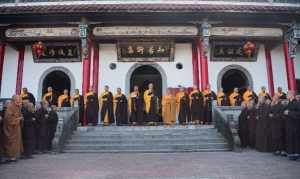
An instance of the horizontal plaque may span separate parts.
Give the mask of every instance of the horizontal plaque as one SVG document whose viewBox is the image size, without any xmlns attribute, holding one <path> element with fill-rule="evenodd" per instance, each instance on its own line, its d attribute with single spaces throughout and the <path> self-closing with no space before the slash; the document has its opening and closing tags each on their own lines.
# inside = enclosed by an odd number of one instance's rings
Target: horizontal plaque
<svg viewBox="0 0 300 179">
<path fill-rule="evenodd" d="M 56 28 L 19 28 L 7 29 L 5 33 L 6 37 L 11 38 L 21 38 L 40 37 L 79 37 L 79 28 L 77 27 L 58 27 Z"/>
<path fill-rule="evenodd" d="M 149 42 L 131 41 L 128 41 L 124 42 L 118 42 L 117 46 L 118 56 L 118 61 L 128 62 L 137 61 L 172 61 L 174 60 L 174 42 L 172 41 L 157 41 Z"/>
<path fill-rule="evenodd" d="M 214 36 L 219 36 L 238 37 L 274 37 L 281 38 L 283 35 L 282 29 L 278 28 L 263 28 L 245 27 L 212 27 L 211 30 L 211 35 Z"/>
<path fill-rule="evenodd" d="M 73 62 L 79 62 L 81 61 L 80 54 L 80 48 L 79 43 L 62 43 L 59 42 L 55 43 L 45 43 L 43 44 L 44 46 L 45 47 L 42 55 L 38 57 L 38 56 L 32 48 L 32 51 L 34 62 L 39 63 L 44 63 L 42 62 L 50 63 L 54 63 Z"/>
<path fill-rule="evenodd" d="M 194 26 L 112 26 L 108 27 L 95 27 L 92 33 L 96 36 L 194 36 L 198 35 L 198 29 Z"/>
<path fill-rule="evenodd" d="M 256 61 L 257 59 L 258 47 L 260 46 L 256 43 L 252 42 L 250 42 L 254 44 L 253 54 L 252 52 L 251 55 L 246 54 L 244 50 L 244 46 L 246 43 L 246 41 L 213 41 L 211 45 L 211 54 L 210 52 L 211 57 L 211 61 Z"/>
</svg>

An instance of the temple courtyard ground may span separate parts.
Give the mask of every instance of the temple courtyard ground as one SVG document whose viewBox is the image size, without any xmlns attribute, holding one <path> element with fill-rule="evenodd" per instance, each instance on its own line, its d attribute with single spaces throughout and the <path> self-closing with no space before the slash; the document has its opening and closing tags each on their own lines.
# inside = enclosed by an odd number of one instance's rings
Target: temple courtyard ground
<svg viewBox="0 0 300 179">
<path fill-rule="evenodd" d="M 0 165 L 0 178 L 3 179 L 300 179 L 300 161 L 289 161 L 283 157 L 277 157 L 267 153 L 260 153 L 252 150 L 248 150 L 240 153 L 232 152 L 211 152 L 189 153 L 171 153 L 133 154 L 129 153 L 113 154 L 53 154 L 37 155 L 34 159 L 24 160 L 15 163 Z"/>
</svg>

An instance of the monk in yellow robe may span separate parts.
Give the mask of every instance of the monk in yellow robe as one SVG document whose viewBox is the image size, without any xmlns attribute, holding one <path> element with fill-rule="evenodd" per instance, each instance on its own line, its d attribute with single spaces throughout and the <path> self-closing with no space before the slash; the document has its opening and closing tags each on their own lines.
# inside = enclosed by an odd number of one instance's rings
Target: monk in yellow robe
<svg viewBox="0 0 300 179">
<path fill-rule="evenodd" d="M 129 97 L 128 98 L 128 109 L 130 122 L 134 125 L 143 125 L 144 123 L 144 101 L 142 97 L 142 96 L 139 91 L 139 87 L 134 85 L 133 92 L 131 92 Z"/>
<path fill-rule="evenodd" d="M 272 100 L 272 99 L 269 93 L 266 92 L 266 89 L 263 85 L 263 88 L 262 86 L 258 96 L 260 97 L 264 97 L 266 101 L 267 100 Z"/>
<path fill-rule="evenodd" d="M 242 97 L 239 92 L 238 88 L 234 88 L 233 94 L 232 92 L 230 96 L 229 95 L 229 100 L 230 106 L 240 106 L 242 103 Z"/>
<path fill-rule="evenodd" d="M 58 101 L 58 107 L 71 107 L 70 97 L 68 93 L 69 93 L 67 89 L 64 89 L 63 94 L 59 96 Z"/>
<path fill-rule="evenodd" d="M 54 94 L 53 89 L 52 87 L 48 87 L 47 89 L 47 93 L 45 93 L 42 99 L 42 101 L 46 102 L 50 105 L 48 106 L 57 105 L 57 96 Z"/>
<path fill-rule="evenodd" d="M 217 94 L 217 105 L 220 106 L 227 106 L 228 104 L 228 100 L 226 95 L 223 91 L 223 88 L 221 88 Z"/>
<path fill-rule="evenodd" d="M 21 129 L 21 122 L 23 118 L 21 111 L 22 99 L 20 96 L 16 95 L 12 96 L 12 100 L 8 105 L 5 112 L 4 117 L 3 123 L 4 141 L 4 147 L 6 152 L 6 156 L 8 157 L 10 161 L 16 161 L 20 156 L 23 151 L 23 147 Z"/>
<path fill-rule="evenodd" d="M 109 87 L 106 85 L 104 88 L 104 92 L 100 95 L 99 99 L 99 103 L 100 111 L 101 121 L 102 121 L 104 125 L 108 125 L 114 123 L 115 121 L 114 117 L 113 98 L 113 94 L 109 91 Z"/>
<path fill-rule="evenodd" d="M 274 94 L 278 96 L 280 100 L 284 100 L 288 98 L 287 97 L 286 92 L 285 94 L 282 90 L 282 87 L 278 87 L 277 90 L 276 94 Z"/>
<path fill-rule="evenodd" d="M 205 122 L 204 119 L 204 99 L 203 95 L 199 90 L 197 86 L 194 86 L 192 91 L 189 96 L 190 98 L 190 106 L 191 118 L 191 122 L 194 124 L 203 124 Z"/>
<path fill-rule="evenodd" d="M 149 88 L 144 93 L 145 112 L 146 114 L 145 118 L 146 122 L 151 125 L 156 123 L 161 122 L 161 118 L 159 113 L 160 107 L 159 103 L 159 99 L 155 94 L 154 87 L 152 83 L 151 82 L 148 86 Z"/>
<path fill-rule="evenodd" d="M 163 121 L 165 125 L 172 125 L 176 123 L 176 100 L 175 96 L 173 96 L 170 90 L 171 89 L 167 89 L 166 95 L 162 97 L 162 113 Z"/>
<path fill-rule="evenodd" d="M 211 86 L 209 85 L 207 85 L 207 88 L 203 91 L 204 101 L 204 111 L 205 123 L 210 124 L 211 124 L 212 120 L 212 106 L 213 100 L 216 100 L 216 96 L 215 92 L 211 90 Z"/>
<path fill-rule="evenodd" d="M 249 102 L 250 101 L 252 100 L 257 101 L 257 96 L 250 86 L 249 86 L 245 92 L 244 91 L 243 97 L 243 101 L 244 101 L 247 106 Z"/>
<path fill-rule="evenodd" d="M 177 110 L 179 124 L 184 125 L 190 122 L 191 120 L 190 106 L 189 95 L 185 92 L 183 87 L 181 85 L 179 91 L 176 95 L 176 112 Z"/>
<path fill-rule="evenodd" d="M 99 101 L 96 93 L 94 92 L 92 87 L 90 87 L 89 92 L 85 94 L 84 100 L 84 104 L 86 113 L 87 121 L 88 123 L 92 123 L 95 127 L 98 123 L 98 119 L 99 107 Z"/>
</svg>

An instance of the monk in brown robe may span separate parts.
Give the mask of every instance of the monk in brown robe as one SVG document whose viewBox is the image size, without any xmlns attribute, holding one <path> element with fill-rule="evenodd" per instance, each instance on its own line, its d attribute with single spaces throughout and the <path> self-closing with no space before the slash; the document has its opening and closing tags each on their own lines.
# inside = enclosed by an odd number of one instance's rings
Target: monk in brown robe
<svg viewBox="0 0 300 179">
<path fill-rule="evenodd" d="M 228 104 L 228 100 L 226 95 L 223 91 L 223 88 L 220 88 L 219 92 L 217 94 L 217 105 L 220 106 L 227 106 Z"/>
<path fill-rule="evenodd" d="M 167 89 L 166 95 L 162 97 L 162 113 L 163 121 L 165 125 L 172 125 L 176 123 L 176 100 L 175 96 L 173 96 L 170 89 Z"/>
<path fill-rule="evenodd" d="M 128 102 L 126 97 L 122 92 L 121 88 L 117 88 L 117 93 L 114 97 L 114 111 L 116 119 L 116 124 L 119 126 L 123 125 L 127 125 L 128 123 Z"/>
<path fill-rule="evenodd" d="M 87 92 L 84 98 L 85 112 L 86 112 L 87 122 L 93 124 L 93 126 L 96 126 L 98 123 L 99 104 L 99 101 L 96 93 L 94 92 L 92 87 L 90 87 L 88 94 Z"/>
<path fill-rule="evenodd" d="M 256 103 L 257 99 L 257 96 L 250 86 L 249 86 L 245 92 L 244 91 L 243 97 L 243 101 L 247 104 L 248 104 L 250 100 L 254 100 Z"/>
<path fill-rule="evenodd" d="M 241 143 L 241 147 L 244 148 L 248 147 L 249 145 L 249 128 L 248 124 L 249 124 L 247 116 L 249 111 L 246 104 L 244 103 L 242 103 L 242 110 L 240 115 L 239 116 L 239 129 L 238 131 Z"/>
<path fill-rule="evenodd" d="M 84 123 L 83 125 L 84 111 L 84 100 L 83 96 L 79 94 L 79 89 L 75 89 L 75 93 L 71 98 L 71 106 L 77 108 L 78 108 L 79 112 L 79 121 L 83 127 Z"/>
<path fill-rule="evenodd" d="M 33 104 L 34 106 L 36 101 L 35 98 L 32 93 L 28 92 L 28 89 L 26 88 L 22 88 L 21 94 L 22 100 L 29 100 L 29 102 Z"/>
<path fill-rule="evenodd" d="M 285 94 L 282 90 L 282 87 L 278 87 L 277 90 L 276 94 L 274 94 L 278 96 L 280 100 L 284 100 L 287 99 L 286 92 Z"/>
<path fill-rule="evenodd" d="M 21 111 L 22 99 L 19 95 L 14 95 L 11 102 L 9 103 L 5 112 L 4 121 L 3 119 L 4 140 L 4 145 L 6 153 L 7 158 L 8 157 L 9 161 L 16 161 L 20 156 L 23 151 L 23 147 L 21 131 L 21 122 L 23 118 Z"/>
<path fill-rule="evenodd" d="M 189 95 L 185 92 L 183 87 L 181 85 L 179 91 L 176 95 L 176 112 L 177 110 L 179 124 L 184 125 L 190 122 L 191 120 L 190 108 Z"/>
<path fill-rule="evenodd" d="M 211 86 L 209 85 L 207 85 L 206 90 L 203 91 L 204 101 L 204 113 L 205 123 L 210 124 L 211 124 L 212 120 L 212 104 L 215 99 L 216 101 L 216 96 L 215 92 L 211 90 Z"/>
<path fill-rule="evenodd" d="M 52 87 L 48 87 L 47 89 L 47 93 L 44 94 L 42 101 L 47 102 L 50 106 L 55 105 L 57 105 L 57 97 L 55 93 L 54 94 L 53 89 Z"/>
<path fill-rule="evenodd" d="M 204 124 L 205 120 L 204 119 L 204 101 L 202 93 L 199 90 L 197 86 L 194 86 L 192 91 L 189 96 L 190 98 L 190 102 L 191 118 L 191 122 L 194 124 Z"/>
<path fill-rule="evenodd" d="M 242 103 L 242 97 L 239 92 L 238 88 L 234 88 L 234 89 L 233 93 L 230 94 L 229 99 L 230 106 L 240 106 Z M 246 102 L 245 104 L 247 105 Z"/>
<path fill-rule="evenodd" d="M 63 94 L 59 96 L 58 101 L 58 107 L 71 107 L 71 103 L 69 93 L 70 92 L 66 89 L 64 89 Z"/>
<path fill-rule="evenodd" d="M 133 92 L 131 92 L 128 98 L 128 111 L 129 109 L 130 122 L 134 125 L 143 125 L 144 121 L 144 101 L 142 95 L 140 94 L 138 86 L 134 86 Z"/>
<path fill-rule="evenodd" d="M 115 122 L 113 110 L 113 94 L 109 91 L 109 87 L 106 85 L 104 89 L 104 91 L 99 98 L 99 105 L 101 116 L 101 120 L 103 123 L 103 125 L 109 125 Z"/>
</svg>

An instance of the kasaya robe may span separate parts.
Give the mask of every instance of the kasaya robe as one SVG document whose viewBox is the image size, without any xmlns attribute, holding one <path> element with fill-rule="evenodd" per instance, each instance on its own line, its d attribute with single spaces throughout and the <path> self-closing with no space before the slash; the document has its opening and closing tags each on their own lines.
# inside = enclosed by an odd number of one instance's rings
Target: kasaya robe
<svg viewBox="0 0 300 179">
<path fill-rule="evenodd" d="M 35 98 L 32 93 L 28 92 L 26 93 L 21 93 L 21 96 L 22 100 L 27 100 L 34 105 L 35 105 L 36 101 Z"/>
<path fill-rule="evenodd" d="M 244 101 L 246 105 L 247 103 L 248 105 L 249 101 L 254 100 L 256 103 L 257 101 L 257 95 L 252 91 L 251 91 L 248 90 L 244 92 L 243 97 L 243 101 Z"/>
<path fill-rule="evenodd" d="M 190 94 L 190 104 L 191 120 L 192 122 L 203 123 L 205 122 L 204 117 L 204 101 L 202 93 L 198 90 L 193 90 Z"/>
<path fill-rule="evenodd" d="M 57 98 L 57 96 L 52 92 L 46 92 L 48 93 L 44 94 L 43 99 L 43 101 L 47 101 L 49 105 L 49 106 L 56 105 L 57 107 L 57 101 L 58 103 Z"/>
<path fill-rule="evenodd" d="M 249 126 L 248 118 L 249 112 L 247 108 L 243 108 L 240 115 L 239 116 L 239 129 L 238 131 L 241 143 L 241 147 L 246 148 L 248 145 L 249 147 L 249 128 L 248 124 Z"/>
<path fill-rule="evenodd" d="M 114 99 L 115 105 L 114 103 L 115 109 L 116 124 L 119 126 L 120 125 L 127 125 L 128 123 L 128 102 L 126 96 L 123 94 L 118 94 L 116 95 L 115 95 Z"/>
<path fill-rule="evenodd" d="M 28 109 L 24 108 L 22 110 L 23 118 L 24 118 L 22 131 L 22 135 L 24 150 L 24 155 L 26 156 L 30 156 L 33 154 L 36 147 L 36 139 L 35 126 L 35 122 L 36 118 L 35 117 L 35 113 L 33 112 L 28 111 Z"/>
<path fill-rule="evenodd" d="M 100 107 L 101 117 L 101 121 L 105 124 L 103 125 L 107 125 L 115 122 L 114 116 L 113 105 L 113 96 L 111 92 L 107 91 L 108 92 L 103 92 L 101 96 L 99 97 Z"/>
<path fill-rule="evenodd" d="M 266 101 L 267 100 L 272 100 L 272 97 L 266 92 L 261 91 L 258 96 L 260 97 L 264 97 Z"/>
<path fill-rule="evenodd" d="M 228 101 L 227 97 L 224 92 L 220 92 L 218 93 L 217 94 L 217 105 L 220 106 L 227 106 L 228 105 Z"/>
<path fill-rule="evenodd" d="M 229 100 L 230 106 L 241 106 L 242 102 L 242 96 L 238 93 L 234 92 L 229 96 Z"/>
<path fill-rule="evenodd" d="M 271 124 L 271 151 L 273 152 L 280 151 L 284 151 L 284 136 L 282 128 L 283 110 L 283 106 L 279 101 L 277 104 L 271 105 L 269 115 L 270 120 Z"/>
<path fill-rule="evenodd" d="M 60 95 L 58 99 L 58 107 L 71 107 L 71 105 L 70 96 L 66 95 L 62 94 L 64 95 Z"/>
<path fill-rule="evenodd" d="M 169 125 L 175 124 L 176 122 L 176 98 L 172 95 L 164 95 L 162 99 L 162 115 L 164 124 Z"/>
<path fill-rule="evenodd" d="M 145 91 L 144 95 L 145 111 L 146 114 L 145 119 L 146 122 L 161 122 L 161 118 L 159 113 L 160 108 L 160 104 L 159 99 L 154 93 L 149 91 Z"/>
<path fill-rule="evenodd" d="M 13 103 L 15 102 L 10 102 L 7 107 L 5 113 L 4 119 L 3 122 L 4 142 L 4 147 L 6 152 L 6 156 L 12 158 L 18 158 L 23 151 L 23 146 L 21 128 L 21 121 L 23 117 L 21 111 L 21 107 L 18 106 Z"/>
<path fill-rule="evenodd" d="M 48 128 L 48 143 L 47 148 L 48 150 L 52 150 L 52 142 L 55 136 L 56 128 L 57 130 L 58 119 L 58 115 L 56 111 L 52 109 L 51 109 L 48 114 L 48 118 L 47 122 Z"/>
<path fill-rule="evenodd" d="M 287 99 L 286 93 L 282 92 L 277 92 L 276 94 L 279 98 L 279 99 L 283 100 Z"/>
<path fill-rule="evenodd" d="M 179 124 L 183 125 L 190 122 L 191 120 L 190 106 L 189 95 L 184 92 L 178 92 L 176 95 L 176 102 L 178 117 Z"/>
<path fill-rule="evenodd" d="M 128 99 L 128 103 L 129 109 L 128 107 L 130 114 L 130 121 L 131 123 L 135 123 L 139 125 L 143 125 L 144 121 L 144 101 L 141 95 L 137 92 L 132 92 L 129 97 Z"/>
<path fill-rule="evenodd" d="M 270 140 L 271 132 L 271 128 L 269 120 L 269 117 L 270 105 L 265 104 L 258 106 L 256 117 L 257 121 L 256 126 L 256 149 L 261 152 L 269 152 L 270 150 L 269 142 Z"/>
<path fill-rule="evenodd" d="M 249 141 L 249 145 L 251 148 L 255 148 L 256 140 L 256 129 L 257 119 L 256 120 L 257 113 L 257 108 L 255 107 L 248 109 L 247 117 L 248 125 Z"/>
<path fill-rule="evenodd" d="M 287 116 L 285 113 L 284 117 L 286 122 L 286 152 L 289 154 L 293 154 L 300 153 L 300 131 L 299 127 L 300 117 L 300 104 L 297 100 L 293 99 L 295 100 L 290 101 L 284 109 L 285 111 L 289 111 L 288 112 Z"/>
<path fill-rule="evenodd" d="M 84 101 L 85 103 L 86 115 L 88 123 L 92 123 L 95 127 L 98 123 L 98 119 L 99 107 L 99 102 L 98 98 L 96 94 L 92 92 L 88 92 L 85 96 L 85 100 Z"/>
<path fill-rule="evenodd" d="M 205 90 L 203 91 L 204 99 L 204 117 L 205 123 L 206 123 L 210 124 L 212 121 L 212 104 L 213 100 L 216 100 L 216 95 L 213 91 L 209 90 Z"/>
<path fill-rule="evenodd" d="M 72 95 L 71 102 L 71 106 L 73 107 L 77 107 L 79 111 L 79 122 L 83 125 L 84 109 L 84 100 L 82 95 L 74 95 L 73 97 Z"/>
<path fill-rule="evenodd" d="M 37 147 L 38 151 L 43 152 L 44 152 L 47 150 L 48 150 L 49 139 L 48 135 L 49 131 L 48 120 L 49 115 L 47 109 L 43 108 L 41 108 L 36 111 L 36 123 L 37 131 L 36 129 L 37 141 Z"/>
</svg>

